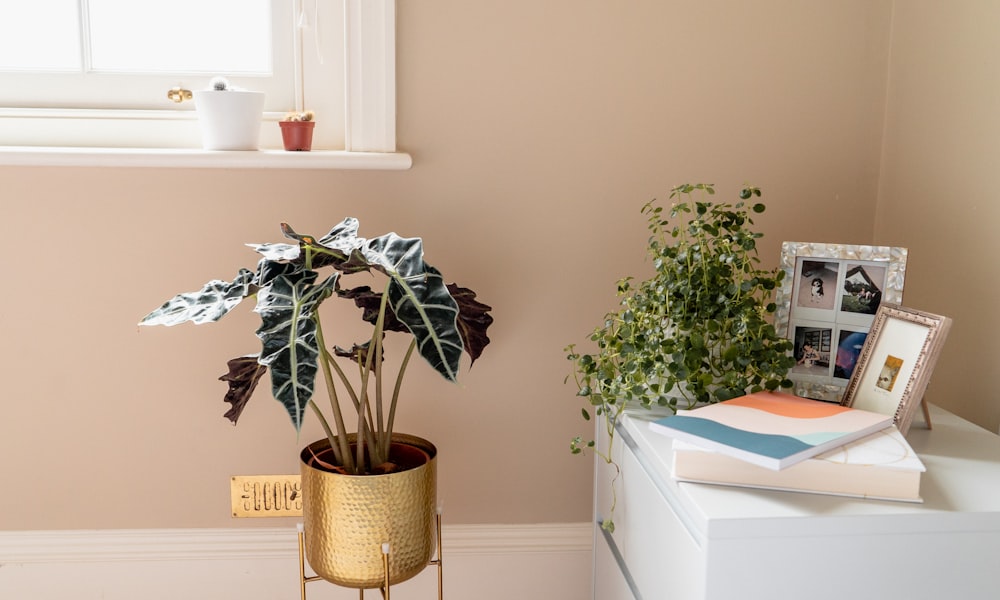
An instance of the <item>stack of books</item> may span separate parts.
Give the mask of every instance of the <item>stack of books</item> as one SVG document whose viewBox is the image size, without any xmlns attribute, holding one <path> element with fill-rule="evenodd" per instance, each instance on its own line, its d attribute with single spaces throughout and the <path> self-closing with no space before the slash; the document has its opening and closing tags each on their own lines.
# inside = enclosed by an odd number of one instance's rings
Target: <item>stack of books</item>
<svg viewBox="0 0 1000 600">
<path fill-rule="evenodd" d="M 892 423 L 892 417 L 885 415 L 777 392 L 762 392 L 686 411 L 650 423 L 651 430 L 674 438 L 673 477 L 683 481 L 915 502 L 920 502 L 920 478 L 926 467 Z"/>
</svg>

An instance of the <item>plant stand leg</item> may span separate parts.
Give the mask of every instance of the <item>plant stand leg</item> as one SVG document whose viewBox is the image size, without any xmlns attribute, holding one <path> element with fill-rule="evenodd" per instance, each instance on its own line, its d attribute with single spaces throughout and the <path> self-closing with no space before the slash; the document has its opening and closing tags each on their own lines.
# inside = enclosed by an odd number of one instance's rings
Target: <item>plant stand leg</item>
<svg viewBox="0 0 1000 600">
<path fill-rule="evenodd" d="M 298 550 L 299 558 L 300 596 L 302 600 L 306 600 L 306 583 L 322 579 L 320 576 L 313 576 L 307 577 L 305 573 L 304 529 L 304 525 L 298 522 L 297 527 Z M 362 591 L 362 599 L 363 597 L 363 589 Z"/>
<path fill-rule="evenodd" d="M 390 543 L 382 543 L 382 558 L 384 573 L 384 585 L 381 590 L 384 600 L 390 600 L 389 560 Z"/>
<path fill-rule="evenodd" d="M 442 515 L 440 507 L 436 513 L 436 536 L 437 542 L 436 559 L 429 562 L 430 565 L 437 565 L 438 600 L 443 600 L 443 570 L 442 547 Z"/>
</svg>

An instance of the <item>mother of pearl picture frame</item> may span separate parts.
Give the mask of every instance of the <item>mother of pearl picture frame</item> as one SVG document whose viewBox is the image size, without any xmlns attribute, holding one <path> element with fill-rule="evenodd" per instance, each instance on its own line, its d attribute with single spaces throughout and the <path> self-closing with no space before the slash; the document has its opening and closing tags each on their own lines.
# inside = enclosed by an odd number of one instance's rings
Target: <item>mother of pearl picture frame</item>
<svg viewBox="0 0 1000 600">
<path fill-rule="evenodd" d="M 779 335 L 792 341 L 796 364 L 787 375 L 794 383 L 793 394 L 833 402 L 841 402 L 878 309 L 882 303 L 901 304 L 907 255 L 907 248 L 880 246 L 835 244 L 785 241 L 782 246 L 780 265 L 785 275 L 776 296 L 775 327 Z"/>
</svg>

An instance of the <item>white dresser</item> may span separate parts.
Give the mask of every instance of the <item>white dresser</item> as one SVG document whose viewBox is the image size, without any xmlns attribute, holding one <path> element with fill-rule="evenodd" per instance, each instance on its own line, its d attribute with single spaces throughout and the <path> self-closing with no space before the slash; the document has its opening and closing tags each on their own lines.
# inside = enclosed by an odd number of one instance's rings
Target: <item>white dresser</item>
<svg viewBox="0 0 1000 600">
<path fill-rule="evenodd" d="M 922 600 L 1000 599 L 1000 437 L 937 407 L 931 407 L 932 430 L 926 430 L 918 415 L 906 438 L 928 468 L 921 482 L 922 504 L 914 504 L 675 482 L 670 475 L 671 439 L 648 430 L 649 411 L 633 411 L 621 421 L 613 450 L 621 469 L 614 515 L 615 531 L 611 536 L 595 525 L 594 600 Z M 609 514 L 611 466 L 596 459 L 595 521 L 599 523 Z"/>
</svg>

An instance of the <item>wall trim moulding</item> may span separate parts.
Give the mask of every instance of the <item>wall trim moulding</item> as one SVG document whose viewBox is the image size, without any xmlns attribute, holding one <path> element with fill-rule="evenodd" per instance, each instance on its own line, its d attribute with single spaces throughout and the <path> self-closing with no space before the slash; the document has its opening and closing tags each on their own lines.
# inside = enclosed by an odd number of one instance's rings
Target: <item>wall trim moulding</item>
<svg viewBox="0 0 1000 600">
<path fill-rule="evenodd" d="M 297 558 L 297 541 L 296 528 L 261 528 L 86 530 L 51 531 L 47 530 L 13 531 L 0 531 L 0 565 L 34 563 L 144 561 L 184 559 L 199 560 L 245 558 Z M 442 533 L 443 554 L 447 557 L 453 554 L 484 554 L 572 552 L 590 552 L 592 545 L 592 530 L 589 523 L 564 524 L 494 525 L 444 525 Z"/>
<path fill-rule="evenodd" d="M 106 600 L 171 600 L 181 597 L 269 600 L 298 597 L 298 547 L 295 527 L 243 528 L 32 531 L 0 531 L 0 598 L 21 599 L 90 598 Z M 442 535 L 445 597 L 502 600 L 513 598 L 590 598 L 593 530 L 589 523 L 516 525 L 444 525 Z M 393 597 L 402 600 L 434 597 L 436 581 L 432 568 L 393 588 Z M 310 585 L 310 596 L 334 599 L 357 599 L 357 592 L 319 582 Z"/>
</svg>

